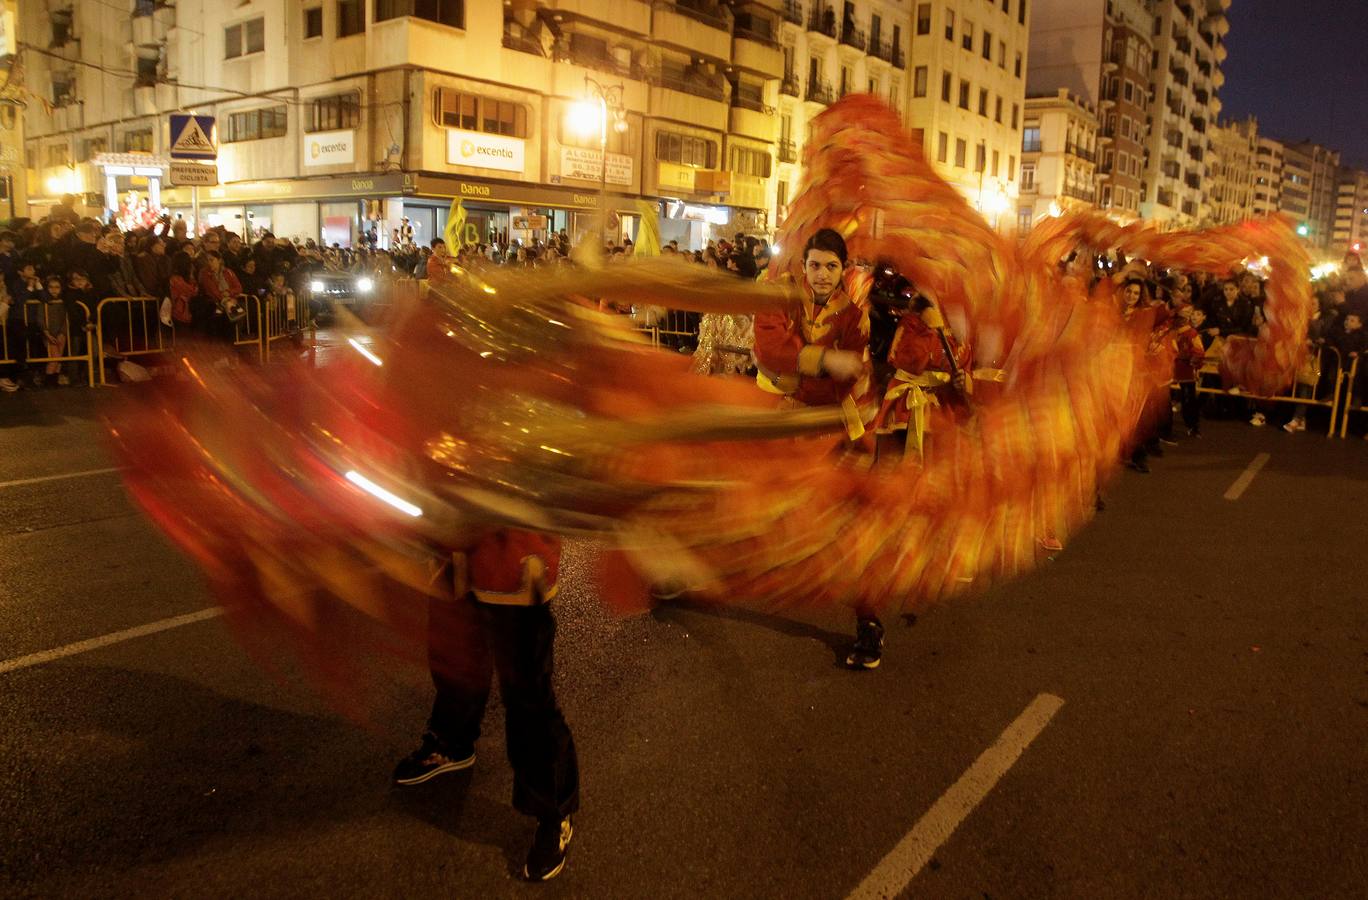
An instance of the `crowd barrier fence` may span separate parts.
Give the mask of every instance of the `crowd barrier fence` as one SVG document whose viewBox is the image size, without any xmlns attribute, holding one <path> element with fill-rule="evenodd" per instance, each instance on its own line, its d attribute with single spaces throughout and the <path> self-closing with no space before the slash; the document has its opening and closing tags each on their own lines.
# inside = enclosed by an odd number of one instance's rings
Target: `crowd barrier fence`
<svg viewBox="0 0 1368 900">
<path fill-rule="evenodd" d="M 23 321 L 25 326 L 22 332 L 10 328 L 8 321 L 0 321 L 0 364 L 17 364 L 22 357 L 27 363 L 43 365 L 82 362 L 86 362 L 87 378 L 92 387 L 95 383 L 94 353 L 97 341 L 92 329 L 89 307 L 82 301 L 75 302 L 83 314 L 85 325 L 74 325 L 71 317 L 66 315 L 62 336 L 62 353 L 41 355 L 15 354 L 20 341 L 27 343 L 25 351 L 40 343 L 46 348 L 45 334 L 50 332 L 51 314 L 48 303 L 40 300 L 27 300 L 24 305 Z M 85 349 L 83 353 L 72 352 L 79 346 Z"/>
<path fill-rule="evenodd" d="M 95 367 L 100 385 L 107 385 L 107 378 L 104 364 L 106 357 L 127 358 L 166 353 L 174 347 L 175 327 L 162 325 L 160 318 L 161 299 L 151 297 L 111 297 L 101 300 L 97 305 L 95 337 L 97 345 L 97 361 Z M 126 345 L 122 342 L 126 325 L 128 341 Z"/>
<path fill-rule="evenodd" d="M 1217 362 L 1210 357 L 1199 373 L 1198 394 L 1236 397 L 1254 401 L 1258 403 L 1287 403 L 1304 406 L 1314 406 L 1329 409 L 1330 421 L 1326 437 L 1333 437 L 1340 413 L 1341 388 L 1345 379 L 1338 350 L 1330 346 L 1320 347 L 1315 356 L 1314 382 L 1303 382 L 1296 379 L 1285 389 L 1289 392 L 1268 396 L 1260 396 L 1244 392 L 1236 392 L 1203 384 L 1200 377 L 1219 378 L 1219 367 Z M 1305 395 L 1298 396 L 1299 388 L 1305 391 Z M 1334 368 L 1326 368 L 1328 362 Z"/>
<path fill-rule="evenodd" d="M 1344 399 L 1341 409 L 1341 418 L 1339 436 L 1342 439 L 1346 437 L 1348 429 L 1348 422 L 1351 412 L 1368 413 L 1368 390 L 1361 391 L 1356 389 L 1362 356 L 1354 357 L 1350 370 L 1346 373 L 1342 373 L 1345 384 Z"/>
</svg>

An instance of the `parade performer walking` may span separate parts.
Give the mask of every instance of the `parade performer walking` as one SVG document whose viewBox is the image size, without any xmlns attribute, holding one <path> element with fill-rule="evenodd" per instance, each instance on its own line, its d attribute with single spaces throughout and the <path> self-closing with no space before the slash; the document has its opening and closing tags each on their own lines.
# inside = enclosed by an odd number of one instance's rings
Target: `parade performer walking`
<svg viewBox="0 0 1368 900">
<path fill-rule="evenodd" d="M 970 371 L 972 352 L 950 332 L 936 307 L 924 297 L 918 297 L 909 311 L 900 320 L 888 357 L 895 371 L 885 392 L 875 430 L 880 436 L 905 434 L 905 448 L 919 458 L 924 454 L 925 433 L 932 430 L 931 417 L 932 410 L 967 412 L 967 398 L 971 390 Z M 896 452 L 887 440 L 881 440 L 880 452 Z"/>
<path fill-rule="evenodd" d="M 848 254 L 844 239 L 832 229 L 820 229 L 807 241 L 802 258 L 804 275 L 801 298 L 785 312 L 757 314 L 755 321 L 755 356 L 759 372 L 757 380 L 764 389 L 784 395 L 786 403 L 797 406 L 845 406 L 852 426 L 852 437 L 859 437 L 871 411 L 869 401 L 871 374 L 868 313 L 851 298 L 844 281 Z M 857 619 L 856 640 L 845 662 L 852 668 L 873 669 L 881 663 L 884 628 L 867 601 L 853 600 Z"/>
</svg>

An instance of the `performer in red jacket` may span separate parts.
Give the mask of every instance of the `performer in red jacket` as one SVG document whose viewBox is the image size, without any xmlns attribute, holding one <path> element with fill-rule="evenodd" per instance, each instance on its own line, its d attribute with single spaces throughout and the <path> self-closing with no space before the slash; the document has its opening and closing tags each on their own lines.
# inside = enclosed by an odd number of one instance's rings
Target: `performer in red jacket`
<svg viewBox="0 0 1368 900">
<path fill-rule="evenodd" d="M 896 370 L 885 393 L 876 426 L 879 435 L 894 435 L 905 431 L 906 446 L 919 456 L 923 454 L 925 433 L 932 431 L 931 414 L 932 409 L 965 409 L 965 399 L 971 388 L 970 375 L 972 355 L 969 347 L 960 343 L 945 325 L 939 312 L 926 298 L 917 298 L 912 309 L 902 316 L 889 353 L 889 361 Z"/>
<path fill-rule="evenodd" d="M 494 673 L 498 676 L 505 714 L 506 750 L 514 772 L 513 807 L 538 822 L 522 875 L 530 881 L 546 881 L 561 873 L 573 831 L 571 817 L 579 808 L 579 776 L 574 742 L 553 690 L 555 620 L 549 604 L 556 595 L 562 542 L 557 536 L 503 528 L 480 536 L 465 547 L 450 548 L 434 577 L 441 588 L 429 608 L 428 637 L 429 669 L 437 693 L 421 745 L 397 765 L 393 776 L 397 785 L 419 785 L 441 774 L 470 768 L 475 762 L 475 743 L 479 736 Z M 436 279 L 456 277 L 448 268 L 433 272 Z"/>
<path fill-rule="evenodd" d="M 844 280 L 848 251 L 840 234 L 825 228 L 813 235 L 804 248 L 802 294 L 787 312 L 758 314 L 755 320 L 755 356 L 759 372 L 757 382 L 766 390 L 783 394 L 788 405 L 844 406 L 852 438 L 859 437 L 875 412 L 870 401 L 869 317 L 867 311 L 853 300 Z M 853 598 L 857 620 L 856 640 L 845 661 L 850 668 L 873 669 L 881 663 L 884 628 L 871 608 Z"/>
</svg>

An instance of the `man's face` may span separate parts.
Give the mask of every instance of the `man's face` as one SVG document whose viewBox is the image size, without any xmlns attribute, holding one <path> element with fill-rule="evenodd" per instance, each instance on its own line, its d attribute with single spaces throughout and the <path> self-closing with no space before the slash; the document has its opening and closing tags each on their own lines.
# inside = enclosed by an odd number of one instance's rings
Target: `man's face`
<svg viewBox="0 0 1368 900">
<path fill-rule="evenodd" d="M 804 272 L 807 283 L 817 300 L 825 300 L 834 290 L 839 280 L 843 267 L 838 254 L 813 248 L 807 252 L 804 265 Z"/>
<path fill-rule="evenodd" d="M 267 235 L 261 242 L 262 246 L 269 250 L 273 249 L 275 246 L 275 240 L 273 236 Z"/>
<path fill-rule="evenodd" d="M 1194 328 L 1199 328 L 1205 323 L 1205 313 L 1200 309 L 1192 308 L 1189 314 L 1189 320 Z"/>
<path fill-rule="evenodd" d="M 1222 287 L 1224 297 L 1227 302 L 1232 302 L 1238 297 L 1240 290 L 1238 286 L 1231 282 L 1227 282 Z"/>
<path fill-rule="evenodd" d="M 1242 279 L 1241 284 L 1241 291 L 1248 297 L 1253 298 L 1259 296 L 1260 290 L 1260 282 L 1255 276 L 1246 274 Z"/>
<path fill-rule="evenodd" d="M 34 277 L 36 273 L 36 268 L 31 262 L 21 267 L 19 272 L 20 277 L 26 280 Z"/>
</svg>

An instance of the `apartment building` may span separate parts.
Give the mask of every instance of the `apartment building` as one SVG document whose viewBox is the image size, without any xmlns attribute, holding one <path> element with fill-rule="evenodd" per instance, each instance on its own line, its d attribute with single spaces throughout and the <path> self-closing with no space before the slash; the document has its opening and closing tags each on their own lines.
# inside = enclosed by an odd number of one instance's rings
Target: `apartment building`
<svg viewBox="0 0 1368 900">
<path fill-rule="evenodd" d="M 24 152 L 24 123 L 23 110 L 27 101 L 12 74 L 17 61 L 18 39 L 17 24 L 19 12 L 17 0 L 1 0 L 0 5 L 0 66 L 10 75 L 0 93 L 0 217 L 11 218 L 27 215 L 27 181 Z"/>
<path fill-rule="evenodd" d="M 1297 220 L 1298 232 L 1313 251 L 1328 254 L 1332 242 L 1336 209 L 1338 173 L 1340 158 L 1338 152 L 1310 142 L 1283 143 L 1283 175 L 1280 192 L 1280 210 Z"/>
<path fill-rule="evenodd" d="M 1018 170 L 1022 141 L 1030 8 L 1035 0 L 937 0 L 912 4 L 911 75 L 906 119 L 939 173 L 956 186 L 997 228 L 1014 228 L 1019 197 Z"/>
<path fill-rule="evenodd" d="M 1026 80 L 1029 96 L 1049 96 L 1062 89 L 1077 97 L 1080 103 L 1096 110 L 1099 132 L 1097 167 L 1097 205 L 1121 221 L 1133 221 L 1140 213 L 1153 111 L 1152 77 L 1155 0 L 1036 0 L 1030 19 L 1031 59 Z"/>
<path fill-rule="evenodd" d="M 1095 111 L 1083 100 L 1062 88 L 1052 96 L 1026 98 L 1023 137 L 1017 229 L 1025 234 L 1040 217 L 1096 206 L 1098 190 L 1096 174 L 1098 120 Z"/>
<path fill-rule="evenodd" d="M 1281 208 L 1281 189 L 1283 173 L 1283 146 L 1281 142 L 1265 136 L 1259 136 L 1256 149 L 1253 200 L 1253 209 L 1256 216 L 1267 216 L 1279 212 Z"/>
<path fill-rule="evenodd" d="M 1362 254 L 1368 243 L 1368 171 L 1351 167 L 1341 167 L 1337 180 L 1336 207 L 1331 252 L 1337 256 L 1350 251 Z"/>
<path fill-rule="evenodd" d="M 1153 28 L 1154 56 L 1151 82 L 1155 99 L 1154 122 L 1148 141 L 1148 164 L 1141 206 L 1142 217 L 1175 227 L 1194 227 L 1207 219 L 1209 160 L 1212 142 L 1209 132 L 1221 109 L 1217 93 L 1225 81 L 1220 66 L 1228 54 L 1222 40 L 1229 27 L 1226 13 L 1231 0 L 1156 0 Z"/>
<path fill-rule="evenodd" d="M 1251 117 L 1237 122 L 1219 123 L 1211 128 L 1212 157 L 1209 165 L 1208 212 L 1207 224 L 1222 225 L 1233 224 L 1255 216 L 1256 161 L 1260 144 L 1255 118 Z"/>
<path fill-rule="evenodd" d="M 777 144 L 778 172 L 775 185 L 777 206 L 781 219 L 798 188 L 803 145 L 808 134 L 808 122 L 841 96 L 853 93 L 870 93 L 884 98 L 900 112 L 906 109 L 905 93 L 909 85 L 907 69 L 907 0 L 866 0 L 835 2 L 812 0 L 784 0 L 779 4 L 782 21 L 780 44 L 784 62 L 777 106 Z"/>
<path fill-rule="evenodd" d="M 52 111 L 29 106 L 30 185 L 39 211 L 67 191 L 81 194 L 91 213 L 111 208 L 130 192 L 188 216 L 189 189 L 168 184 L 169 112 L 186 111 L 217 117 L 219 186 L 199 190 L 204 223 L 349 243 L 372 229 L 385 238 L 408 217 L 420 242 L 442 233 L 452 199 L 464 200 L 468 239 L 532 240 L 563 229 L 577 236 L 589 229 L 603 184 L 621 234 L 635 235 L 643 209 L 658 216 L 664 237 L 695 248 L 713 236 L 770 230 L 778 201 L 775 157 L 781 139 L 776 111 L 784 69 L 780 0 L 509 0 L 503 3 L 448 0 L 245 0 L 237 3 L 82 0 L 35 0 L 23 26 L 26 41 L 52 50 L 29 57 L 27 87 L 52 101 Z M 607 154 L 600 153 L 600 121 L 586 129 L 581 107 L 587 101 L 607 111 Z"/>
</svg>

